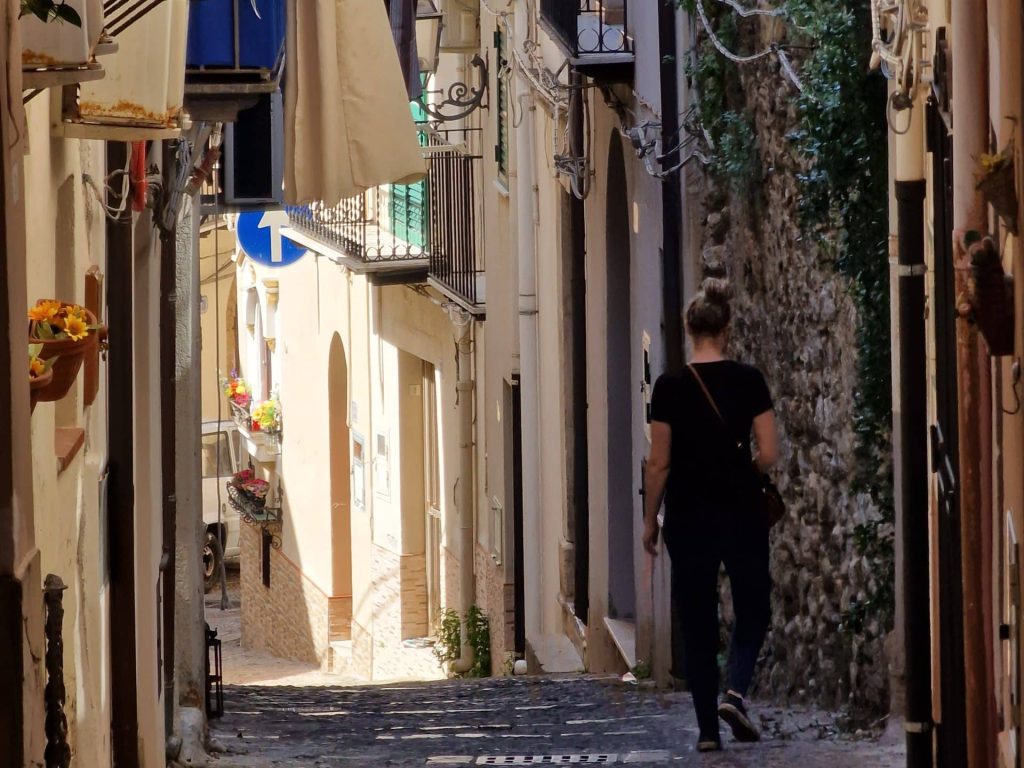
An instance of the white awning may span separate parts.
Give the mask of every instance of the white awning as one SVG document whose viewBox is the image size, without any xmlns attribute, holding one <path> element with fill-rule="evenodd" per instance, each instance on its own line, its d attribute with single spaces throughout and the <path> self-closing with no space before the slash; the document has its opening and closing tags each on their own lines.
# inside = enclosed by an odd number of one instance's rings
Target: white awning
<svg viewBox="0 0 1024 768">
<path fill-rule="evenodd" d="M 285 200 L 292 205 L 324 200 L 329 206 L 376 186 L 388 183 L 410 183 L 422 178 L 426 171 L 410 110 L 407 93 L 386 10 L 381 0 L 289 0 L 285 85 Z"/>
</svg>

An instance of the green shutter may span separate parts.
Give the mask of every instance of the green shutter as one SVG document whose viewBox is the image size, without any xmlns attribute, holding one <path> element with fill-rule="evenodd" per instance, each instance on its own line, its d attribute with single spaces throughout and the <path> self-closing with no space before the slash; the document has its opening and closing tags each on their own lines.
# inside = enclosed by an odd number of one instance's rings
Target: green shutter
<svg viewBox="0 0 1024 768">
<path fill-rule="evenodd" d="M 426 248 L 428 243 L 427 228 L 427 179 L 410 185 L 390 185 L 390 217 L 393 234 L 398 238 L 419 248 Z M 411 102 L 412 116 L 417 123 L 425 122 L 427 116 L 419 103 Z M 426 131 L 419 130 L 419 141 L 421 146 L 426 146 L 427 140 Z"/>
</svg>

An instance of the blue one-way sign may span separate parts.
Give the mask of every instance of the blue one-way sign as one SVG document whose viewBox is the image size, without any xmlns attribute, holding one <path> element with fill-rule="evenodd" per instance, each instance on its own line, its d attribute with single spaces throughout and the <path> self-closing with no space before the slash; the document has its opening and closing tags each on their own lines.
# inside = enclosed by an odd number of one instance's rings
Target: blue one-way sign
<svg viewBox="0 0 1024 768">
<path fill-rule="evenodd" d="M 288 214 L 282 210 L 270 210 L 263 212 L 247 212 L 239 215 L 237 226 L 238 241 L 248 257 L 262 264 L 275 267 L 286 266 L 300 259 L 306 252 L 305 248 L 284 237 L 281 233 L 281 228 L 289 224 Z"/>
</svg>

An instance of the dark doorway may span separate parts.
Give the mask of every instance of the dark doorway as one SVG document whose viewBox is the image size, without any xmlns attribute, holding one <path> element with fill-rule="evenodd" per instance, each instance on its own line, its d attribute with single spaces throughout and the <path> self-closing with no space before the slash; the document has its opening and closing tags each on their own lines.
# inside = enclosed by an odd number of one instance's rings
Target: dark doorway
<svg viewBox="0 0 1024 768">
<path fill-rule="evenodd" d="M 624 156 L 619 135 L 613 132 L 609 153 L 606 220 L 606 307 L 607 381 L 608 537 L 609 617 L 627 619 L 635 618 L 634 547 L 634 481 L 632 403 L 632 354 L 629 220 Z"/>
</svg>

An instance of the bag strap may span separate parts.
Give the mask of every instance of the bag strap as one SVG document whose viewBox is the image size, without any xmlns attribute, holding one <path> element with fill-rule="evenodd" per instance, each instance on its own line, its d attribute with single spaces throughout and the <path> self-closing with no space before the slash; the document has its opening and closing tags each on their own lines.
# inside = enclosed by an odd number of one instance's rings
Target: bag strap
<svg viewBox="0 0 1024 768">
<path fill-rule="evenodd" d="M 687 363 L 687 367 L 690 371 L 700 386 L 708 402 L 728 434 L 729 430 L 729 426 L 719 409 L 716 402 L 701 377 L 692 363 Z M 741 450 L 743 446 L 742 441 L 736 440 L 736 449 Z"/>
<path fill-rule="evenodd" d="M 687 367 L 695 378 L 702 390 L 708 402 L 721 422 L 725 425 L 726 423 L 713 397 L 701 377 L 692 363 L 687 363 Z"/>
</svg>

